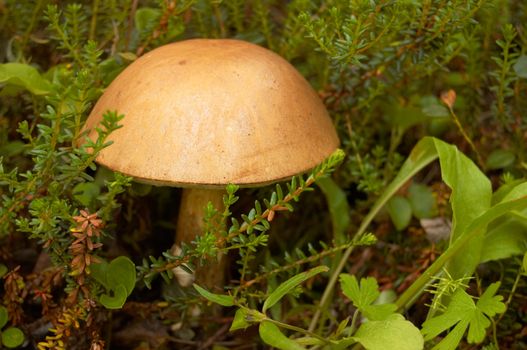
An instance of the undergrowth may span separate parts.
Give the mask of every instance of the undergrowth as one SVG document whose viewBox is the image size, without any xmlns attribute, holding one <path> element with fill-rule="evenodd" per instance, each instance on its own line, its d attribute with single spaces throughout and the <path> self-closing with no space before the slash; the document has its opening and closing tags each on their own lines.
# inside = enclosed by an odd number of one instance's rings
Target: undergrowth
<svg viewBox="0 0 527 350">
<path fill-rule="evenodd" d="M 83 349 L 245 348 L 264 343 L 282 349 L 386 348 L 387 343 L 399 348 L 468 349 L 479 343 L 487 349 L 526 349 L 527 189 L 525 184 L 527 119 L 527 3 L 512 0 L 344 1 L 267 0 L 233 1 L 135 1 L 129 0 L 61 2 L 45 0 L 0 2 L 0 160 L 0 272 L 3 277 L 0 316 L 0 333 L 4 347 Z M 95 159 L 125 116 L 109 110 L 98 128 L 96 141 L 84 139 L 83 126 L 89 112 L 106 87 L 123 69 L 144 53 L 167 43 L 196 37 L 245 39 L 273 50 L 290 61 L 315 88 L 328 109 L 341 140 L 341 149 L 308 173 L 281 184 L 250 190 L 228 185 L 222 208 L 206 207 L 205 235 L 177 251 L 171 250 L 180 190 L 143 185 L 128 177 L 97 166 Z M 214 266 L 218 251 L 230 256 L 226 284 L 212 289 L 179 286 L 174 276 L 178 268 L 190 273 L 196 268 Z M 205 300 L 226 307 L 220 311 Z"/>
</svg>

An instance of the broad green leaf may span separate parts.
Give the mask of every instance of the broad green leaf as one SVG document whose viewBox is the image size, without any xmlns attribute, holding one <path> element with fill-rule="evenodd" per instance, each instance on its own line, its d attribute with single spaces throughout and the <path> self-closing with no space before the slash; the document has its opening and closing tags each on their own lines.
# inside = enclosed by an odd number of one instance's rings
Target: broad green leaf
<svg viewBox="0 0 527 350">
<path fill-rule="evenodd" d="M 491 284 L 480 298 L 477 303 L 474 303 L 473 298 L 460 288 L 453 295 L 451 301 L 444 313 L 428 320 L 423 323 L 422 332 L 426 340 L 430 340 L 449 329 L 449 334 L 432 349 L 445 350 L 456 349 L 463 335 L 468 327 L 468 333 L 467 340 L 471 343 L 479 343 L 483 341 L 486 334 L 486 330 L 491 324 L 489 317 L 493 317 L 498 313 L 503 313 L 506 308 L 501 296 L 494 296 L 500 284 L 498 283 Z"/>
<path fill-rule="evenodd" d="M 527 55 L 523 55 L 518 58 L 518 59 L 514 65 L 513 68 L 519 78 L 527 78 Z"/>
<path fill-rule="evenodd" d="M 27 64 L 17 63 L 6 63 L 4 64 L 0 64 L 0 84 L 7 86 L 12 86 L 21 87 L 36 95 L 44 95 L 50 93 L 52 89 L 51 83 L 42 77 L 36 68 Z"/>
<path fill-rule="evenodd" d="M 486 233 L 480 261 L 485 262 L 495 260 L 508 258 L 515 255 L 522 255 L 527 249 L 527 221 L 516 219 L 514 216 L 508 215 L 497 223 L 491 225 Z"/>
<path fill-rule="evenodd" d="M 396 195 L 391 198 L 386 205 L 386 208 L 394 225 L 397 230 L 402 230 L 408 226 L 411 220 L 412 216 L 412 209 L 409 201 L 404 197 Z"/>
<path fill-rule="evenodd" d="M 492 191 L 490 181 L 469 158 L 464 155 L 455 147 L 439 140 L 434 141 L 439 156 L 443 181 L 453 190 L 450 199 L 453 212 L 452 229 L 450 244 L 460 238 L 470 224 L 489 209 L 491 203 Z M 463 254 L 453 256 L 447 266 L 447 270 L 454 280 L 466 276 L 471 276 L 479 263 L 484 240 L 485 226 L 477 232 L 475 239 L 470 246 L 465 247 Z"/>
<path fill-rule="evenodd" d="M 238 330 L 243 328 L 244 329 L 251 325 L 250 324 L 247 320 L 247 313 L 245 309 L 239 308 L 236 312 L 233 321 L 229 330 L 230 331 Z"/>
<path fill-rule="evenodd" d="M 437 211 L 435 198 L 432 191 L 429 187 L 422 184 L 418 184 L 414 182 L 410 186 L 408 190 L 408 199 L 412 209 L 413 214 L 417 219 L 431 218 L 437 216 Z"/>
<path fill-rule="evenodd" d="M 267 344 L 279 349 L 284 350 L 304 350 L 306 349 L 294 341 L 285 336 L 276 325 L 268 321 L 263 321 L 259 327 L 259 333 L 262 340 Z"/>
<path fill-rule="evenodd" d="M 105 308 L 110 309 L 118 309 L 122 308 L 127 299 L 128 293 L 124 285 L 120 284 L 111 290 L 110 294 L 103 294 L 100 298 L 100 302 Z"/>
<path fill-rule="evenodd" d="M 527 250 L 527 207 L 521 211 L 506 216 L 492 223 L 489 227 L 485 235 L 484 242 L 484 246 L 482 250 L 481 262 L 506 258 L 516 255 L 521 255 Z M 493 195 L 493 201 L 498 201 L 501 203 L 527 196 L 527 182 L 515 182 L 503 186 Z"/>
<path fill-rule="evenodd" d="M 8 348 L 15 348 L 23 344 L 25 337 L 24 339 L 24 334 L 19 328 L 15 327 L 11 327 L 1 332 L 3 333 L 1 335 L 2 340 L 2 344 Z"/>
<path fill-rule="evenodd" d="M 363 345 L 366 350 L 386 350 L 388 345 L 390 350 L 419 350 L 423 349 L 424 345 L 423 337 L 417 328 L 410 322 L 404 319 L 403 315 L 394 314 L 385 320 L 381 321 L 370 321 L 363 324 L 361 326 L 353 336 L 357 341 Z"/>
<path fill-rule="evenodd" d="M 508 182 L 499 187 L 493 194 L 492 199 L 492 205 L 495 205 L 503 201 L 513 190 L 515 192 L 519 189 L 515 188 L 519 185 L 526 183 L 525 180 L 519 179 L 509 182 Z M 513 196 L 515 196 L 514 193 Z"/>
<path fill-rule="evenodd" d="M 223 295 L 212 293 L 206 290 L 198 285 L 194 283 L 193 285 L 196 290 L 199 294 L 205 298 L 210 301 L 226 307 L 235 305 L 234 304 L 234 299 L 232 296 L 228 295 Z"/>
<path fill-rule="evenodd" d="M 333 228 L 333 233 L 335 241 L 339 244 L 346 242 L 346 232 L 350 223 L 349 211 L 350 212 L 349 206 L 346 195 L 342 189 L 329 177 L 324 177 L 317 180 L 317 185 L 320 187 L 326 198 L 331 216 Z"/>
<path fill-rule="evenodd" d="M 7 324 L 8 320 L 8 313 L 7 308 L 3 307 L 5 306 L 0 306 L 0 329 L 4 327 Z"/>
<path fill-rule="evenodd" d="M 303 272 L 289 279 L 278 286 L 268 297 L 265 301 L 262 310 L 263 313 L 274 305 L 279 301 L 287 294 L 291 292 L 299 285 L 305 281 L 318 274 L 324 272 L 328 272 L 329 268 L 325 266 L 319 266 L 317 267 L 305 272 Z"/>
<path fill-rule="evenodd" d="M 102 261 L 99 263 L 92 263 L 90 266 L 90 276 L 93 278 L 108 290 L 110 289 L 110 286 L 107 279 L 107 275 L 108 265 L 109 265 L 106 261 Z"/>
<path fill-rule="evenodd" d="M 488 157 L 486 161 L 486 167 L 491 170 L 502 169 L 510 166 L 514 164 L 516 157 L 514 153 L 510 151 L 501 149 L 497 149 L 492 152 Z"/>
<path fill-rule="evenodd" d="M 121 285 L 124 286 L 127 292 L 127 296 L 131 294 L 135 286 L 136 280 L 136 271 L 135 264 L 128 258 L 124 256 L 119 256 L 110 262 L 108 266 L 107 273 L 107 277 L 108 285 L 110 289 L 114 289 Z"/>
<path fill-rule="evenodd" d="M 474 240 L 480 238 L 480 232 L 484 230 L 491 222 L 514 210 L 525 209 L 527 206 L 527 196 L 502 202 L 492 207 L 470 224 L 463 233 L 460 238 L 453 243 L 406 291 L 400 296 L 396 303 L 399 308 L 406 307 L 408 302 L 417 296 L 424 288 L 430 280 L 430 276 L 434 276 L 439 273 L 446 263 L 456 256 L 465 254 L 467 247 L 473 244 Z"/>
</svg>

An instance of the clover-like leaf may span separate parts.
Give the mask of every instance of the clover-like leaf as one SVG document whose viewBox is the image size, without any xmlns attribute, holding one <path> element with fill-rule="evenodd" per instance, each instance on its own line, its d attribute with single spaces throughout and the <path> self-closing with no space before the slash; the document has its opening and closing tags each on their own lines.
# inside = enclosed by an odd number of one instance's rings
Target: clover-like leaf
<svg viewBox="0 0 527 350">
<path fill-rule="evenodd" d="M 361 278 L 360 285 L 355 276 L 347 274 L 340 274 L 340 281 L 343 292 L 363 314 L 367 318 L 371 321 L 378 320 L 383 320 L 395 313 L 396 309 L 395 304 L 390 304 L 374 305 L 373 303 L 376 301 L 380 294 L 377 282 L 374 277 Z"/>
<path fill-rule="evenodd" d="M 499 313 L 503 313 L 506 308 L 500 295 L 495 295 L 499 286 L 499 282 L 490 285 L 480 298 L 475 304 L 472 297 L 463 290 L 459 288 L 453 295 L 451 301 L 446 310 L 443 314 L 427 320 L 423 324 L 422 332 L 426 340 L 430 340 L 445 331 L 450 330 L 448 335 L 439 343 L 432 350 L 445 350 L 456 349 L 468 327 L 468 334 L 467 339 L 469 343 L 478 343 L 482 342 L 486 334 L 486 330 L 491 324 L 489 318 Z"/>
</svg>

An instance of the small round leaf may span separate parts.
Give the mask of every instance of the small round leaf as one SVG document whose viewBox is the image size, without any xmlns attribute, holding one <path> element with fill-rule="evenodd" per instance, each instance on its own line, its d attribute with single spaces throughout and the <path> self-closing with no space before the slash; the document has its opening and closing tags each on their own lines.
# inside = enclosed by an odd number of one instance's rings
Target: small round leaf
<svg viewBox="0 0 527 350">
<path fill-rule="evenodd" d="M 2 342 L 3 345 L 8 348 L 14 348 L 20 346 L 24 341 L 24 335 L 22 331 L 18 328 L 14 327 L 10 327 L 2 332 L 1 336 Z"/>
</svg>

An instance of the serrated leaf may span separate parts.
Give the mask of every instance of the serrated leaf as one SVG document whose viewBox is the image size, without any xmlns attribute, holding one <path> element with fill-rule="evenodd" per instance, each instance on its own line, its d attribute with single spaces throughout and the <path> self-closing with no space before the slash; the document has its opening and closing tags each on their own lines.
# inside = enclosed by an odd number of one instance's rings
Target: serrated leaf
<svg viewBox="0 0 527 350">
<path fill-rule="evenodd" d="M 229 330 L 230 331 L 238 330 L 243 328 L 244 329 L 250 326 L 250 324 L 247 320 L 247 315 L 248 317 L 246 310 L 241 308 L 237 310 L 233 319 L 233 321 Z"/>
<path fill-rule="evenodd" d="M 341 274 L 339 275 L 342 290 L 345 296 L 349 298 L 353 303 L 356 307 L 360 309 L 372 304 L 376 300 L 379 295 L 378 286 L 376 279 L 372 277 L 361 278 L 360 285 L 357 279 L 354 275 L 346 274 Z"/>
<path fill-rule="evenodd" d="M 208 291 L 196 284 L 193 284 L 194 287 L 199 294 L 205 298 L 210 301 L 226 307 L 233 306 L 234 304 L 234 297 L 233 297 L 229 295 L 223 295 L 212 293 Z"/>
<path fill-rule="evenodd" d="M 268 321 L 263 321 L 259 327 L 259 333 L 262 340 L 267 344 L 279 349 L 284 350 L 305 350 L 305 348 L 294 341 L 285 336 L 276 325 Z"/>
<path fill-rule="evenodd" d="M 289 279 L 278 286 L 268 297 L 265 301 L 262 310 L 263 313 L 274 305 L 279 301 L 287 294 L 291 292 L 300 284 L 314 276 L 318 274 L 324 272 L 328 272 L 329 268 L 325 266 L 319 266 L 317 267 L 305 272 L 303 272 Z"/>
<path fill-rule="evenodd" d="M 360 278 L 360 286 L 355 276 L 347 274 L 341 274 L 339 277 L 343 292 L 353 303 L 365 317 L 372 321 L 383 320 L 387 318 L 397 310 L 395 304 L 390 304 L 374 305 L 373 303 L 376 301 L 380 294 L 377 282 L 374 277 Z"/>
<path fill-rule="evenodd" d="M 421 350 L 424 346 L 424 341 L 419 329 L 410 322 L 404 319 L 403 315 L 394 314 L 385 320 L 381 321 L 370 321 L 362 324 L 353 337 L 367 350 L 386 350 L 389 343 L 389 350 Z"/>
<path fill-rule="evenodd" d="M 445 331 L 450 330 L 448 335 L 432 349 L 449 350 L 455 350 L 468 327 L 468 333 L 467 340 L 471 343 L 479 343 L 483 341 L 488 327 L 491 323 L 488 317 L 492 317 L 498 313 L 503 313 L 506 308 L 502 301 L 502 297 L 494 295 L 499 287 L 499 283 L 492 283 L 480 298 L 477 303 L 462 289 L 458 289 L 453 295 L 446 311 L 442 314 L 428 320 L 423 323 L 422 332 L 426 340 L 432 339 Z"/>
</svg>

